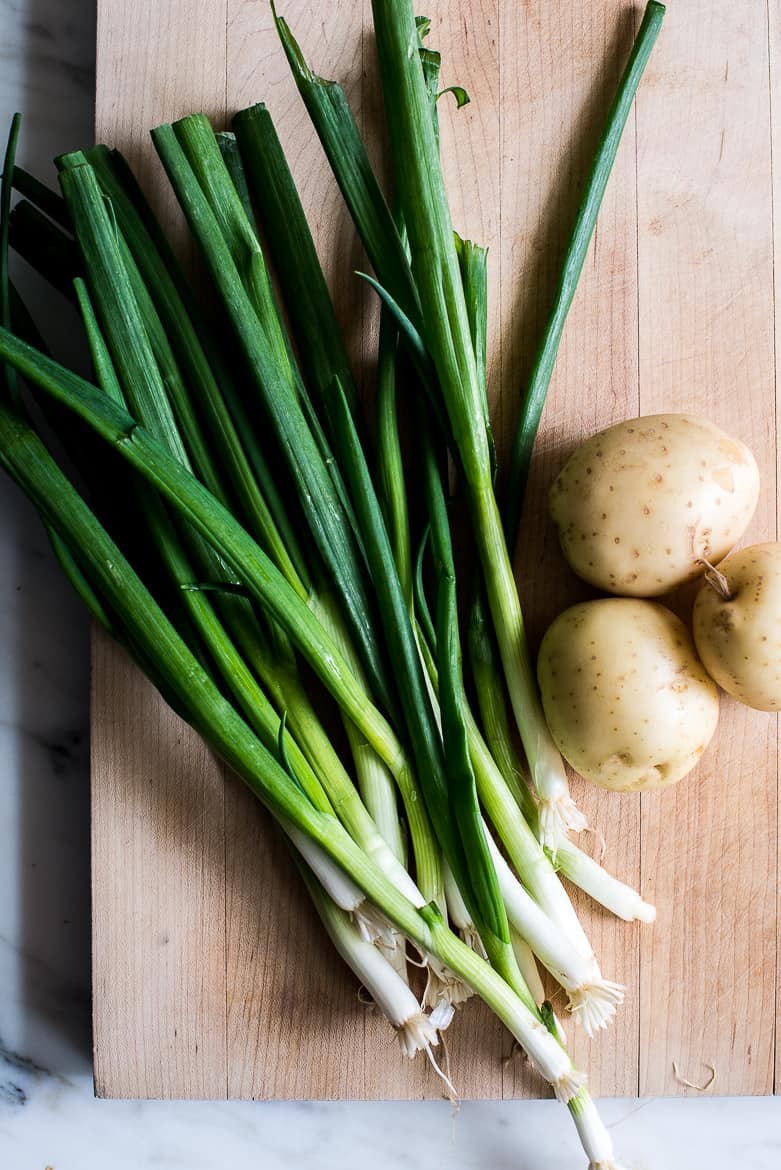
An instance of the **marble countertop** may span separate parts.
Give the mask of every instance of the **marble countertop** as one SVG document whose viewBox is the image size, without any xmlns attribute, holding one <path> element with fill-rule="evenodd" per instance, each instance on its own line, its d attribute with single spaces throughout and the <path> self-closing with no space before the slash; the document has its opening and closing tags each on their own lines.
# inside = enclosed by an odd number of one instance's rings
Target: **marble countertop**
<svg viewBox="0 0 781 1170">
<path fill-rule="evenodd" d="M 427 1165 L 434 1170 L 568 1170 L 583 1165 L 576 1138 L 565 1114 L 554 1102 L 467 1103 L 456 1116 L 448 1103 L 267 1103 L 98 1101 L 93 1098 L 90 1041 L 88 711 L 88 622 L 59 575 L 35 515 L 7 480 L 0 480 L 0 1170 L 143 1170 L 155 1167 L 212 1170 L 299 1166 L 356 1170 L 370 1158 L 376 1170 Z M 95 0 L 0 0 L 0 124 L 3 135 L 15 108 L 25 112 L 20 161 L 44 176 L 51 174 L 51 156 L 92 138 Z M 602 1109 L 626 1164 L 642 1170 L 773 1170 L 781 1164 L 781 1099 L 701 1099 L 602 1102 Z M 24 272 L 17 273 L 54 345 L 72 345 L 60 308 Z"/>
</svg>

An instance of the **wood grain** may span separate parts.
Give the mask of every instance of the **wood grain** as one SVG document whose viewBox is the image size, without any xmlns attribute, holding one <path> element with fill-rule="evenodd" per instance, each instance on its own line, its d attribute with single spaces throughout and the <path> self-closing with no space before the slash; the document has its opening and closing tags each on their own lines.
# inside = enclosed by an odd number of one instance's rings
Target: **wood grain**
<svg viewBox="0 0 781 1170">
<path fill-rule="evenodd" d="M 99 630 L 93 640 L 92 699 L 92 869 L 94 1077 L 97 1096 L 203 1098 L 224 1097 L 226 1082 L 225 1013 L 225 770 L 191 729 L 174 717 L 150 685 Z"/>
<path fill-rule="evenodd" d="M 96 1092 L 107 1097 L 406 1098 L 441 1096 L 441 1084 L 423 1061 L 403 1063 L 388 1028 L 359 1002 L 355 982 L 331 955 L 279 836 L 238 782 L 219 765 L 104 637 L 93 643 L 93 859 Z M 546 486 L 581 437 L 628 415 L 664 409 L 700 411 L 747 440 L 759 458 L 765 488 L 750 537 L 775 535 L 777 434 L 774 394 L 779 317 L 774 315 L 773 228 L 781 203 L 771 157 L 781 158 L 778 76 L 781 0 L 762 5 L 674 0 L 621 148 L 561 348 L 533 470 L 516 567 L 532 640 L 562 606 L 587 595 L 561 560 L 544 505 Z M 606 974 L 627 984 L 627 1000 L 614 1027 L 592 1043 L 573 1036 L 573 1053 L 599 1095 L 688 1092 L 671 1069 L 696 1082 L 717 1066 L 713 1092 L 772 1092 L 778 891 L 777 720 L 743 711 L 724 699 L 718 739 L 696 776 L 659 798 L 617 797 L 577 783 L 577 796 L 608 843 L 607 865 L 658 903 L 659 922 L 641 932 L 576 899 Z M 596 138 L 641 15 L 634 4 L 437 0 L 429 43 L 443 51 L 443 84 L 463 83 L 473 102 L 459 112 L 448 98 L 441 103 L 443 157 L 456 230 L 490 246 L 489 386 L 499 447 L 504 454 Z M 177 221 L 144 129 L 199 107 L 223 124 L 233 109 L 263 99 L 273 114 L 311 222 L 348 342 L 369 391 L 377 309 L 354 273 L 362 255 L 272 30 L 268 8 L 254 0 L 99 0 L 97 134 L 128 152 L 169 224 Z M 384 151 L 370 25 L 370 2 L 287 0 L 282 10 L 316 69 L 342 82 L 378 163 Z M 539 1096 L 545 1088 L 513 1052 L 509 1037 L 479 1004 L 469 1003 L 448 1039 L 452 1072 L 463 1097 Z"/>
<path fill-rule="evenodd" d="M 674 9 L 675 35 L 663 37 L 637 104 L 640 387 L 642 413 L 684 408 L 707 417 L 743 439 L 755 453 L 763 473 L 760 503 L 746 540 L 774 538 L 776 532 L 773 301 L 770 112 L 766 7 L 690 1 Z M 647 794 L 642 797 L 642 877 L 659 910 L 657 927 L 641 936 L 641 1093 L 658 1094 L 680 1090 L 672 1065 L 695 1084 L 707 1080 L 707 1064 L 717 1069 L 714 1091 L 766 1093 L 773 1089 L 776 909 L 776 720 L 723 698 L 718 736 L 694 776 L 667 794 Z"/>
<path fill-rule="evenodd" d="M 778 504 L 781 487 L 781 379 L 778 372 L 781 359 L 781 298 L 778 281 L 781 276 L 781 159 L 781 42 L 781 0 L 768 0 L 771 154 L 773 221 L 774 316 L 775 445 L 776 505 L 776 524 L 778 533 L 780 521 Z M 779 940 L 778 925 L 781 920 L 781 773 L 777 763 L 776 842 L 776 924 L 775 983 L 776 987 L 775 1068 L 774 1093 L 781 1094 L 781 1028 L 778 1023 L 781 1013 L 781 944 Z M 776 723 L 776 735 L 780 734 L 778 717 Z"/>
<path fill-rule="evenodd" d="M 225 850 L 225 769 L 173 713 L 113 644 L 97 632 L 93 644 L 92 707 L 92 780 L 93 1034 L 96 1095 L 124 1097 L 223 1097 L 226 1090 Z M 176 232 L 178 225 L 146 129 L 200 107 L 220 122 L 225 117 L 226 5 L 216 0 L 114 0 L 98 5 L 96 139 L 120 146 L 131 160 L 165 222 Z M 186 71 L 172 66 L 187 61 Z"/>
</svg>

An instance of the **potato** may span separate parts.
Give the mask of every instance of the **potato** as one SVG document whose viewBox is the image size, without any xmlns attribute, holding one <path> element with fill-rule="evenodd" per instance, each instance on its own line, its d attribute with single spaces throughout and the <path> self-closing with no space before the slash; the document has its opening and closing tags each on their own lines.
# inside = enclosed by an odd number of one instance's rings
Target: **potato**
<svg viewBox="0 0 781 1170">
<path fill-rule="evenodd" d="M 748 706 L 765 711 L 781 710 L 781 544 L 771 542 L 754 545 L 734 553 L 721 562 L 715 574 L 709 573 L 696 598 L 692 618 L 694 637 L 702 661 L 709 673 L 725 691 Z"/>
<path fill-rule="evenodd" d="M 553 484 L 550 494 L 550 513 L 557 528 L 563 553 L 574 571 L 585 580 L 610 593 L 647 597 L 661 595 L 702 573 L 701 557 L 712 562 L 723 557 L 742 535 L 756 508 L 760 478 L 754 457 L 744 444 L 731 438 L 710 423 L 684 414 L 667 414 L 627 420 L 589 438 L 573 454 Z"/>
<path fill-rule="evenodd" d="M 718 719 L 718 690 L 697 657 L 688 631 L 676 616 L 658 603 L 635 599 L 607 598 L 574 605 L 558 616 L 546 632 L 539 651 L 538 676 L 544 711 L 552 736 L 563 756 L 580 775 L 614 791 L 651 790 L 676 783 L 695 766 L 715 731 Z"/>
</svg>

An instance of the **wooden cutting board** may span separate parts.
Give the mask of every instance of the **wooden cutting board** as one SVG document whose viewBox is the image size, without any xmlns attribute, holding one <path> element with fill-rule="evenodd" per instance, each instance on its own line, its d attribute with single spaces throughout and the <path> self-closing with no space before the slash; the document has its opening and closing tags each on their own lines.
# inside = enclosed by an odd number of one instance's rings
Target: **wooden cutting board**
<svg viewBox="0 0 781 1170">
<path fill-rule="evenodd" d="M 98 1096 L 222 1098 L 416 1098 L 441 1096 L 441 1084 L 422 1059 L 404 1065 L 387 1026 L 360 1003 L 355 982 L 330 953 L 277 837 L 255 803 L 105 639 L 93 643 L 93 854 L 95 1083 Z M 544 505 L 545 489 L 575 442 L 596 429 L 637 412 L 685 410 L 707 416 L 751 445 L 762 471 L 762 496 L 747 540 L 776 537 L 776 353 L 779 337 L 773 242 L 781 239 L 781 89 L 781 1 L 673 0 L 622 144 L 563 343 L 542 430 L 517 561 L 522 596 L 534 639 L 559 608 L 582 595 L 559 555 Z M 627 998 L 614 1027 L 590 1043 L 569 1028 L 575 1058 L 597 1094 L 682 1094 L 717 1070 L 709 1093 L 767 1094 L 774 1089 L 778 891 L 777 720 L 723 700 L 720 728 L 698 771 L 669 793 L 618 797 L 577 782 L 576 795 L 607 844 L 606 864 L 659 907 L 654 928 L 619 923 L 576 897 L 606 974 L 627 984 Z M 504 450 L 597 134 L 641 16 L 637 4 L 616 0 L 574 5 L 564 0 L 439 0 L 424 7 L 434 19 L 430 42 L 443 51 L 445 83 L 465 84 L 473 101 L 462 112 L 442 101 L 442 146 L 455 225 L 462 234 L 490 245 L 490 380 L 497 435 Z M 97 137 L 127 152 L 166 218 L 173 208 L 145 131 L 158 122 L 202 108 L 221 126 L 241 106 L 263 99 L 272 110 L 300 188 L 356 361 L 373 351 L 376 307 L 352 271 L 362 263 L 358 246 L 272 30 L 270 10 L 257 0 L 98 0 Z M 381 135 L 368 2 L 280 0 L 280 7 L 318 72 L 342 81 L 376 156 Z M 511 1039 L 479 1004 L 471 1002 L 447 1035 L 452 1078 L 463 1097 L 539 1096 L 546 1090 L 512 1051 Z"/>
</svg>

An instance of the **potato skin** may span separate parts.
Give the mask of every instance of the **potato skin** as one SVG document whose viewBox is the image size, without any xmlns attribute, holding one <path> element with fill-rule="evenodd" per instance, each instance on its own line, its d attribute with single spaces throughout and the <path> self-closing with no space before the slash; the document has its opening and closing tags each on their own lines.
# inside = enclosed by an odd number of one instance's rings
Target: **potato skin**
<svg viewBox="0 0 781 1170">
<path fill-rule="evenodd" d="M 781 544 L 769 542 L 751 546 L 732 554 L 718 565 L 718 571 L 725 578 L 731 597 L 727 601 L 706 579 L 697 594 L 692 619 L 694 638 L 703 664 L 722 689 L 746 705 L 762 711 L 781 711 Z"/>
<path fill-rule="evenodd" d="M 748 448 L 706 421 L 682 414 L 662 414 L 624 421 L 587 439 L 573 454 L 552 485 L 548 503 L 564 555 L 577 575 L 606 592 L 628 596 L 656 597 L 702 574 L 701 557 L 713 562 L 722 558 L 742 535 L 756 508 L 760 478 L 756 462 Z"/>
<path fill-rule="evenodd" d="M 577 604 L 556 617 L 544 636 L 538 657 L 538 676 L 545 716 L 553 738 L 564 757 L 580 775 L 611 790 L 632 791 L 660 788 L 674 784 L 694 767 L 715 731 L 718 719 L 718 690 L 697 657 L 687 629 L 675 615 L 656 602 L 624 598 L 608 598 Z"/>
</svg>

